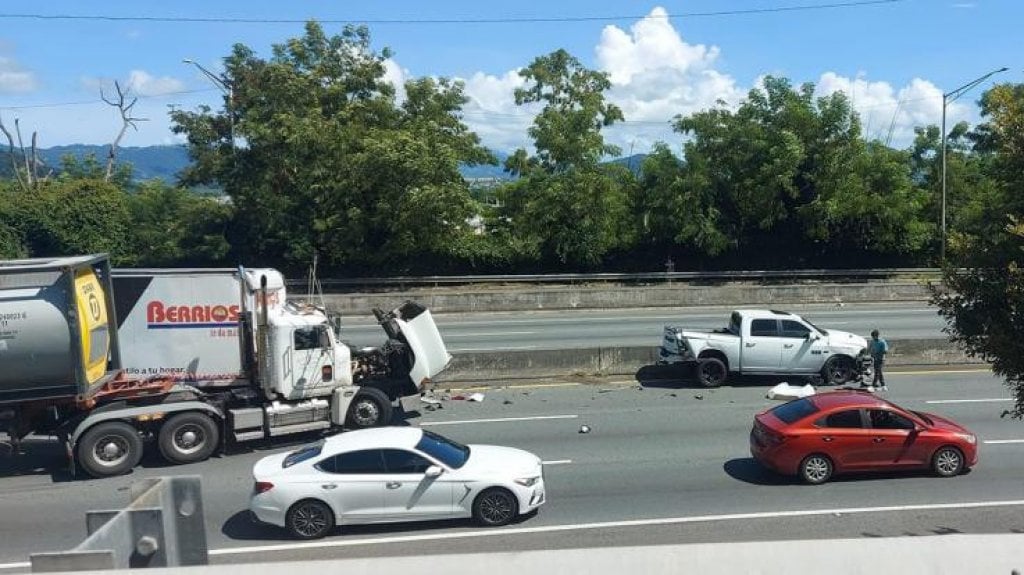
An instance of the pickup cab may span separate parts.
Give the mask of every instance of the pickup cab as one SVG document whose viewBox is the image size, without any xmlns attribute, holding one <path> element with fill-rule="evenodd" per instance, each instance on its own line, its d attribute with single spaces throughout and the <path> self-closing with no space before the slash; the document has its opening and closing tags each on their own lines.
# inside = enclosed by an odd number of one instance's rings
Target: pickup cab
<svg viewBox="0 0 1024 575">
<path fill-rule="evenodd" d="M 777 310 L 738 310 L 732 312 L 728 326 L 723 329 L 708 331 L 693 331 L 674 326 L 666 326 L 662 345 L 659 351 L 659 364 L 678 364 L 695 367 L 697 379 L 706 387 L 717 387 L 726 381 L 730 374 L 772 375 L 819 377 L 827 384 L 841 385 L 864 376 L 871 368 L 866 339 L 848 332 L 822 329 L 798 315 Z"/>
</svg>

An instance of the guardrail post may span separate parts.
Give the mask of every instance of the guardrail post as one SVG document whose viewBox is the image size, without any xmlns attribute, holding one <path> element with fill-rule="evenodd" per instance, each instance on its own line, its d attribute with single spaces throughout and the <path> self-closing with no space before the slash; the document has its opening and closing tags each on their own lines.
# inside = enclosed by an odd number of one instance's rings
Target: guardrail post
<svg viewBox="0 0 1024 575">
<path fill-rule="evenodd" d="M 140 567 L 169 567 L 207 564 L 208 558 L 202 502 L 200 477 L 194 476 L 152 479 L 135 482 L 131 488 L 132 500 L 126 509 L 110 511 L 90 511 L 86 518 L 88 537 L 71 551 L 32 554 L 32 572 L 46 572 L 133 568 Z"/>
</svg>

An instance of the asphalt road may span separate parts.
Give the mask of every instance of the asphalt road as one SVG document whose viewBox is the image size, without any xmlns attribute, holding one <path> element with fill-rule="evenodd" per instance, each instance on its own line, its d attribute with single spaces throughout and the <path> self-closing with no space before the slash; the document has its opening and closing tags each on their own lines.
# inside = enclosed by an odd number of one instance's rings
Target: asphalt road
<svg viewBox="0 0 1024 575">
<path fill-rule="evenodd" d="M 660 346 L 664 324 L 680 325 L 694 329 L 713 329 L 726 327 L 731 308 L 721 307 L 667 308 L 509 312 L 491 312 L 467 314 L 437 314 L 435 320 L 451 352 L 547 349 L 567 349 L 601 347 Z M 786 306 L 781 309 L 800 314 L 821 327 L 853 332 L 867 337 L 872 329 L 879 329 L 885 338 L 942 338 L 943 319 L 925 301 L 880 304 L 812 305 Z M 343 318 L 342 339 L 358 347 L 380 345 L 385 337 L 382 331 L 370 314 Z"/>
<path fill-rule="evenodd" d="M 126 477 L 73 481 L 54 467 L 60 458 L 55 445 L 36 444 L 31 455 L 0 459 L 0 571 L 24 570 L 30 552 L 71 548 L 84 537 L 86 510 L 120 508 L 127 503 L 129 485 L 138 478 L 174 474 L 202 475 L 208 539 L 214 562 L 242 562 L 326 558 L 671 543 L 977 533 L 1024 532 L 1024 423 L 999 417 L 1010 405 L 1006 389 L 987 372 L 965 371 L 891 373 L 889 398 L 910 408 L 941 413 L 962 422 L 981 436 L 980 465 L 966 475 L 943 480 L 924 473 L 854 476 L 813 488 L 763 470 L 749 458 L 747 443 L 752 414 L 775 403 L 763 398 L 769 381 L 757 380 L 715 390 L 692 389 L 669 381 L 609 381 L 586 385 L 555 382 L 538 386 L 489 389 L 482 403 L 449 400 L 439 409 L 408 420 L 468 443 L 495 443 L 529 449 L 550 463 L 545 471 L 550 502 L 536 515 L 504 529 L 478 529 L 462 521 L 352 528 L 306 547 L 296 543 L 275 528 L 250 524 L 245 513 L 251 483 L 250 468 L 258 458 L 289 446 L 277 444 L 181 467 L 165 467 L 155 458 Z M 591 427 L 591 433 L 578 433 L 583 424 Z"/>
</svg>

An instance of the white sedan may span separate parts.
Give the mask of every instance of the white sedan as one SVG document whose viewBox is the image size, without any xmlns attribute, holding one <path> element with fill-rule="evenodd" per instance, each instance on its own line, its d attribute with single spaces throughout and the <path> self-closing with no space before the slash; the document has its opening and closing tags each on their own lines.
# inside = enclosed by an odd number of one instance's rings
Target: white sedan
<svg viewBox="0 0 1024 575">
<path fill-rule="evenodd" d="M 482 445 L 463 445 L 432 432 L 410 427 L 388 427 L 349 431 L 287 453 L 272 455 L 259 460 L 252 469 L 255 482 L 249 508 L 259 521 L 287 528 L 296 537 L 306 539 L 321 538 L 338 525 L 399 522 L 471 517 L 484 526 L 504 526 L 519 515 L 532 512 L 545 502 L 542 461 L 536 455 L 516 448 Z"/>
</svg>

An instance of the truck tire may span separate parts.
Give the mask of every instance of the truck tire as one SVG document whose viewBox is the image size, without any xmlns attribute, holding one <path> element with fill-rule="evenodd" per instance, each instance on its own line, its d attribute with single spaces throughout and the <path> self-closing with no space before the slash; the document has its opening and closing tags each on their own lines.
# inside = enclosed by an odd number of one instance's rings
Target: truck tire
<svg viewBox="0 0 1024 575">
<path fill-rule="evenodd" d="M 823 382 L 827 385 L 841 386 L 852 380 L 855 376 L 856 367 L 853 360 L 845 356 L 836 356 L 829 359 L 822 368 L 821 374 Z"/>
<path fill-rule="evenodd" d="M 357 394 L 350 406 L 346 422 L 349 427 L 357 429 L 389 425 L 392 418 L 392 405 L 387 395 L 378 389 L 370 387 L 363 387 Z"/>
<path fill-rule="evenodd" d="M 77 458 L 83 470 L 93 477 L 99 478 L 119 475 L 129 472 L 140 462 L 143 452 L 143 442 L 137 430 L 129 424 L 119 421 L 106 421 L 98 424 L 88 429 L 77 442 Z"/>
<path fill-rule="evenodd" d="M 206 414 L 199 412 L 185 412 L 173 416 L 162 425 L 158 437 L 158 443 L 161 454 L 169 463 L 178 464 L 192 463 L 206 460 L 217 448 L 219 441 L 219 431 L 216 423 Z"/>
<path fill-rule="evenodd" d="M 724 363 L 718 359 L 713 357 L 699 358 L 696 368 L 696 373 L 698 381 L 705 387 L 711 388 L 718 387 L 726 381 L 728 372 Z"/>
</svg>

